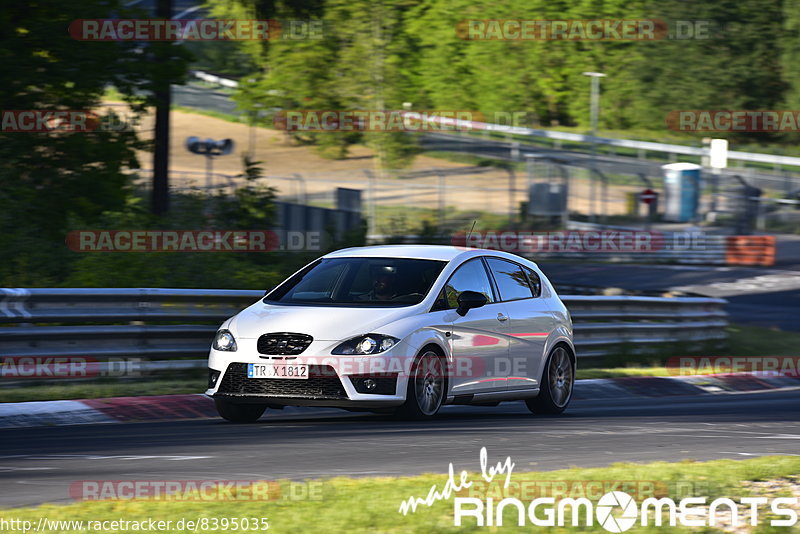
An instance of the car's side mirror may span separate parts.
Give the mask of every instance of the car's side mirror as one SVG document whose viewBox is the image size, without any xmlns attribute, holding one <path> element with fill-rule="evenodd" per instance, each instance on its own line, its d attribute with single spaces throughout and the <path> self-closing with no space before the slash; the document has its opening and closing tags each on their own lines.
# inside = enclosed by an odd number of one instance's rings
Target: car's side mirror
<svg viewBox="0 0 800 534">
<path fill-rule="evenodd" d="M 478 308 L 484 306 L 487 302 L 487 298 L 484 294 L 473 291 L 467 290 L 460 293 L 457 299 L 458 305 L 456 312 L 461 316 L 465 316 L 469 309 Z"/>
</svg>

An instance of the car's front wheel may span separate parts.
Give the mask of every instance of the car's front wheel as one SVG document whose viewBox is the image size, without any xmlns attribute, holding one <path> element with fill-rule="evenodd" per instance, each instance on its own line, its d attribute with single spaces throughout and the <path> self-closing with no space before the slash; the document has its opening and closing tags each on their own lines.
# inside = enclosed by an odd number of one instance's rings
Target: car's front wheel
<svg viewBox="0 0 800 534">
<path fill-rule="evenodd" d="M 534 414 L 560 414 L 565 410 L 570 401 L 574 385 L 574 367 L 567 348 L 562 345 L 558 345 L 553 350 L 547 360 L 542 377 L 540 392 L 537 397 L 525 400 L 527 406 Z"/>
<path fill-rule="evenodd" d="M 438 411 L 444 402 L 446 391 L 445 366 L 443 357 L 432 348 L 428 346 L 416 357 L 408 383 L 405 402 L 398 410 L 396 414 L 404 418 L 415 419 L 427 419 L 433 417 Z"/>
<path fill-rule="evenodd" d="M 227 399 L 219 398 L 214 398 L 215 406 L 220 416 L 228 421 L 235 423 L 251 423 L 255 422 L 262 416 L 267 406 L 251 404 L 242 404 L 233 402 Z"/>
</svg>

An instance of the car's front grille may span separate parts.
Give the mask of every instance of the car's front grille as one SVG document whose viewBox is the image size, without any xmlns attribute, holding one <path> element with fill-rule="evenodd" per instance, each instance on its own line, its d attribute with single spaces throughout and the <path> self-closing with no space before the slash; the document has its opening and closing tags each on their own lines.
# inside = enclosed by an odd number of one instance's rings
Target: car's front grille
<svg viewBox="0 0 800 534">
<path fill-rule="evenodd" d="M 260 354 L 271 355 L 296 355 L 300 354 L 310 345 L 313 340 L 312 336 L 298 333 L 269 333 L 259 337 L 257 343 L 257 349 Z"/>
<path fill-rule="evenodd" d="M 289 398 L 330 399 L 348 399 L 343 386 L 333 367 L 325 365 L 309 365 L 309 379 L 253 378 L 247 378 L 247 363 L 231 363 L 224 374 L 217 393 L 222 395 L 284 397 Z"/>
</svg>

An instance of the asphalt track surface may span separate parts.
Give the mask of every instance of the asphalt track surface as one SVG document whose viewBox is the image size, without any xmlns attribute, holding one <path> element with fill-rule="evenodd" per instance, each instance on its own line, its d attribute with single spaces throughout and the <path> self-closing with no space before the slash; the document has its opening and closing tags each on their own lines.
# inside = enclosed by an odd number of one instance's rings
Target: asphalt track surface
<svg viewBox="0 0 800 534">
<path fill-rule="evenodd" d="M 0 431 L 0 507 L 32 506 L 44 502 L 71 502 L 69 487 L 72 482 L 85 480 L 246 480 L 322 478 L 332 476 L 402 476 L 426 472 L 441 473 L 444 482 L 450 461 L 459 470 L 479 471 L 479 450 L 485 445 L 490 466 L 510 455 L 516 465 L 515 472 L 558 469 L 573 466 L 603 466 L 615 462 L 737 459 L 776 454 L 800 454 L 800 390 L 759 393 L 573 402 L 567 413 L 559 417 L 532 416 L 520 401 L 493 407 L 446 407 L 433 422 L 399 422 L 386 417 L 329 410 L 324 414 L 267 418 L 253 425 L 234 425 L 215 419 L 167 422 L 44 427 Z"/>
<path fill-rule="evenodd" d="M 800 308 L 800 269 L 774 269 L 735 267 L 599 264 L 577 263 L 559 263 L 546 260 L 538 263 L 543 271 L 557 287 L 582 286 L 607 288 L 612 287 L 651 293 L 674 290 L 705 296 L 725 298 L 728 302 L 727 310 L 731 322 L 778 328 L 787 331 L 800 331 L 800 322 L 797 312 Z M 561 293 L 568 294 L 570 290 L 562 290 Z"/>
</svg>

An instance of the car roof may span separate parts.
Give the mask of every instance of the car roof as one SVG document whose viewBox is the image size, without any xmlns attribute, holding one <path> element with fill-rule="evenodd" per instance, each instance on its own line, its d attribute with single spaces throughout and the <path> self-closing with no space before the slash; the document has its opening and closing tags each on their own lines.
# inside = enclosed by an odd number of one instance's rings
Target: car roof
<svg viewBox="0 0 800 534">
<path fill-rule="evenodd" d="M 376 246 L 371 246 L 347 248 L 330 253 L 324 256 L 325 258 L 340 257 L 388 257 L 409 258 L 442 260 L 449 261 L 462 253 L 467 249 L 453 246 L 435 245 L 378 245 Z"/>
<path fill-rule="evenodd" d="M 405 258 L 426 259 L 446 261 L 450 261 L 461 256 L 465 258 L 483 255 L 502 257 L 518 261 L 523 260 L 536 264 L 530 260 L 502 251 L 455 246 L 437 245 L 377 245 L 371 246 L 347 248 L 327 254 L 322 257 L 329 258 L 356 257 L 384 257 Z"/>
</svg>

